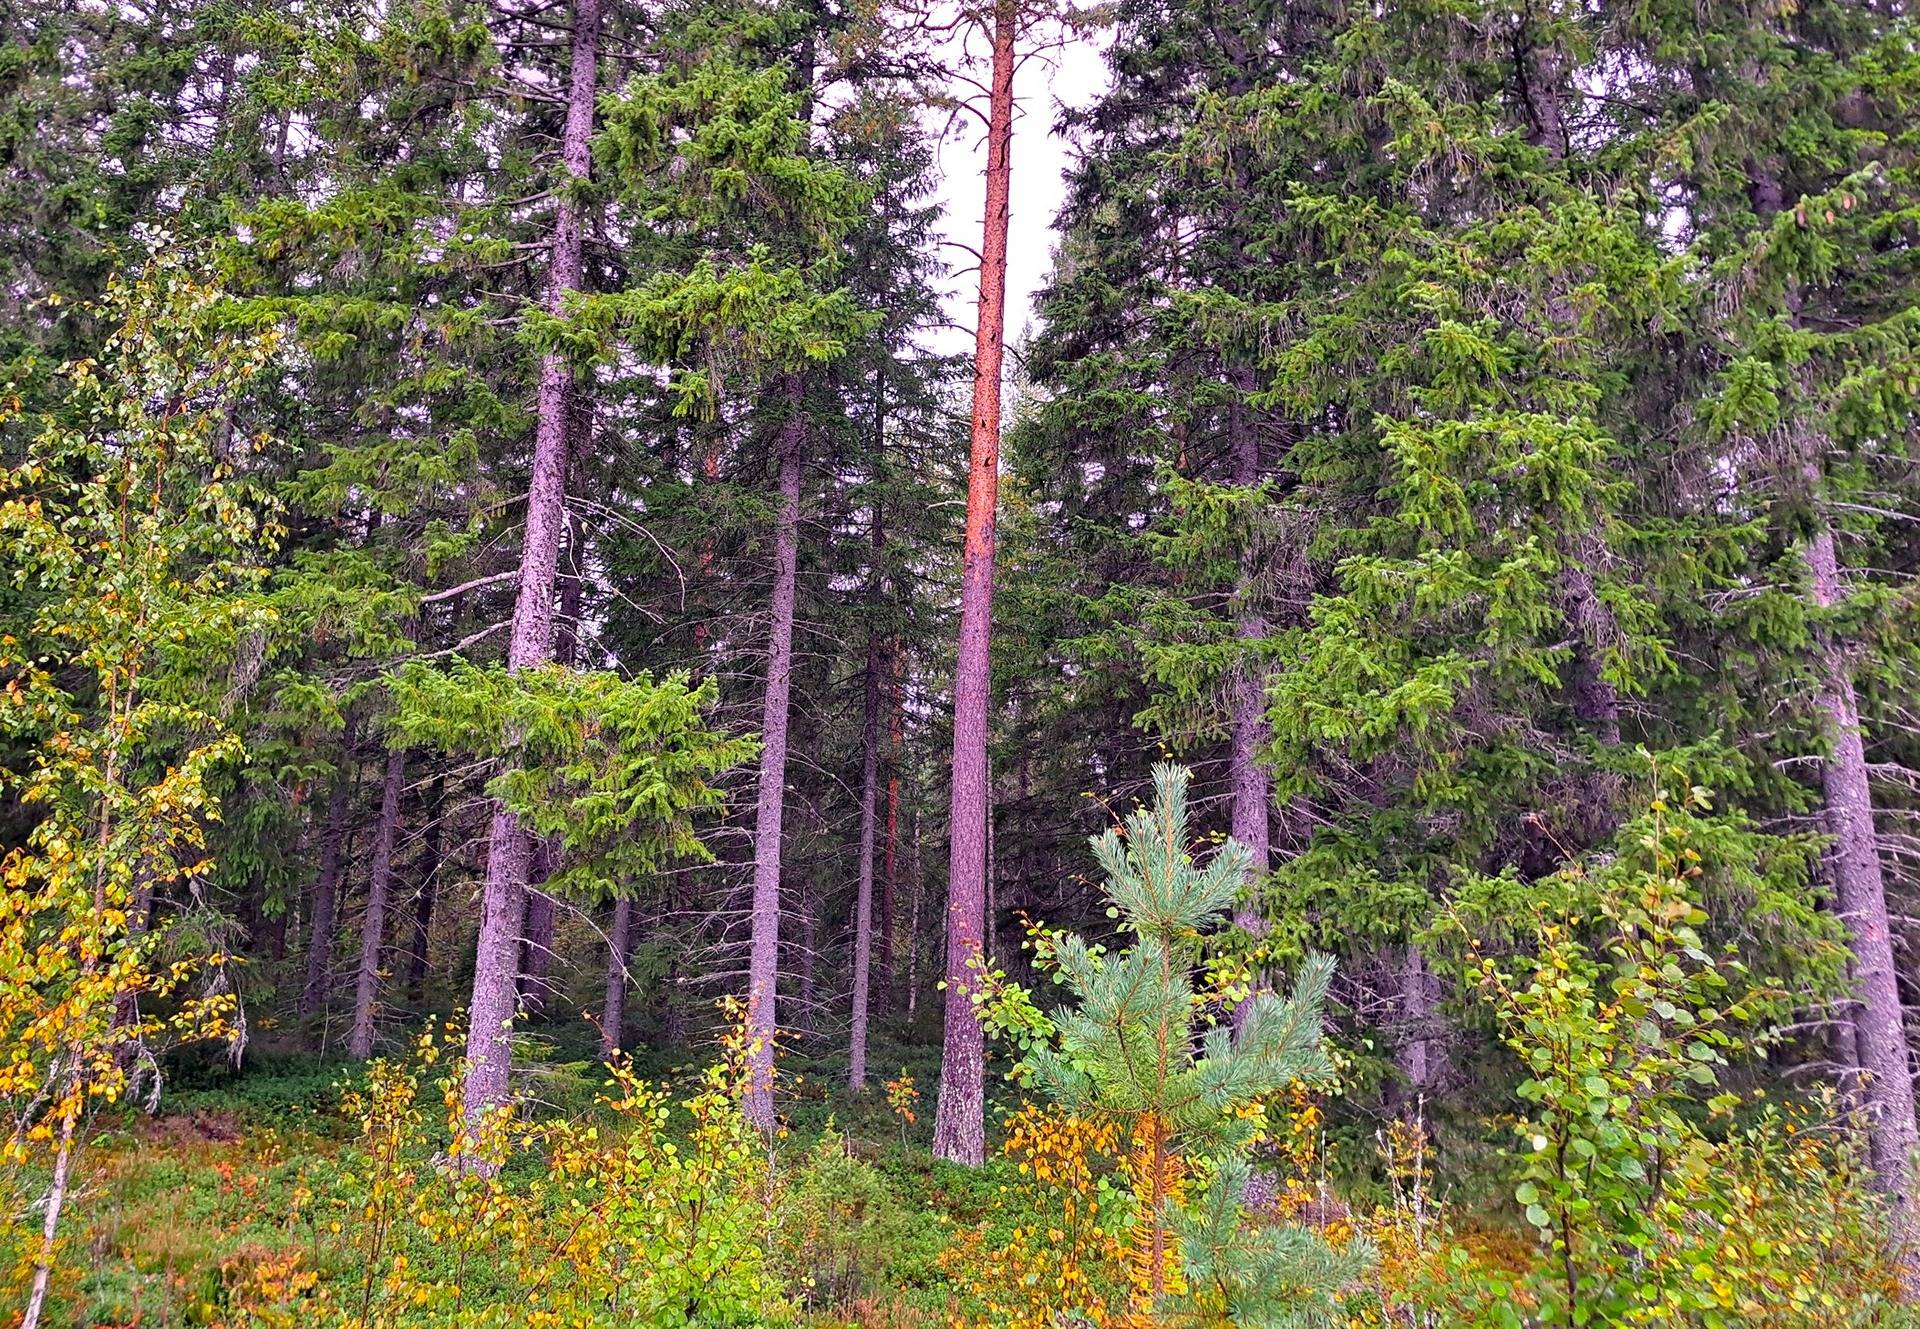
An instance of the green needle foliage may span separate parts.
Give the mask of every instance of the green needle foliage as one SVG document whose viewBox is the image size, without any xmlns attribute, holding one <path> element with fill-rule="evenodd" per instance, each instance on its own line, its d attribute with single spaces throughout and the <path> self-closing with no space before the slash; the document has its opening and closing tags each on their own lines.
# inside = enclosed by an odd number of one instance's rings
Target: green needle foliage
<svg viewBox="0 0 1920 1329">
<path fill-rule="evenodd" d="M 1206 1323 L 1273 1326 L 1316 1323 L 1333 1314 L 1333 1295 L 1364 1269 L 1370 1256 L 1362 1243 L 1337 1253 L 1308 1228 L 1257 1223 L 1244 1210 L 1258 1102 L 1302 1081 L 1324 1081 L 1333 1071 L 1321 1032 L 1321 1012 L 1333 968 L 1329 957 L 1309 957 L 1288 994 L 1259 991 L 1225 1024 L 1216 997 L 1198 987 L 1208 932 L 1217 929 L 1244 886 L 1247 851 L 1230 839 L 1204 868 L 1192 861 L 1187 770 L 1164 762 L 1153 769 L 1155 801 L 1093 841 L 1094 854 L 1107 875 L 1105 891 L 1134 944 L 1113 956 L 1067 932 L 1051 938 L 1052 953 L 1076 1005 L 1056 1018 L 1057 1046 L 1035 1048 L 1027 1056 L 1036 1084 L 1074 1113 L 1111 1113 L 1130 1125 L 1136 1146 L 1136 1263 L 1145 1258 L 1144 1291 L 1155 1311 L 1188 1309 Z M 1188 1176 L 1206 1178 L 1194 1203 L 1177 1202 Z M 1168 1238 L 1179 1244 L 1173 1261 Z"/>
</svg>

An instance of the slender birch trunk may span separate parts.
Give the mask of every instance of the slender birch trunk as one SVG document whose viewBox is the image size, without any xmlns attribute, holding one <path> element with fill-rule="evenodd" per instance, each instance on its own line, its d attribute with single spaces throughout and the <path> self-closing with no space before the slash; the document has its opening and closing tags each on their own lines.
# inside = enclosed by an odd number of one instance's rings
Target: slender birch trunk
<svg viewBox="0 0 1920 1329">
<path fill-rule="evenodd" d="M 984 1161 L 985 1036 L 971 1003 L 985 923 L 988 800 L 987 745 L 989 721 L 991 608 L 994 568 L 1008 234 L 1015 33 L 1019 11 L 1014 0 L 998 0 L 994 11 L 983 244 L 981 255 L 967 509 L 962 569 L 961 614 L 955 679 L 944 1037 L 933 1146 L 936 1157 L 976 1166 Z"/>
<path fill-rule="evenodd" d="M 491 815 L 483 914 L 470 1004 L 464 1108 L 472 1126 L 507 1099 L 510 1067 L 510 1030 L 515 1013 L 516 967 L 531 864 L 528 833 L 511 811 L 496 802 Z M 545 664 L 552 656 L 555 582 L 564 522 L 568 411 L 572 374 L 567 360 L 559 353 L 547 353 L 540 364 L 534 451 L 522 553 L 507 660 L 509 671 Z M 562 148 L 563 171 L 573 180 L 583 180 L 590 174 L 602 0 L 575 0 L 572 15 L 569 88 Z M 572 192 L 564 186 L 558 192 L 550 250 L 547 308 L 561 315 L 568 294 L 580 288 L 583 273 L 581 216 Z"/>
</svg>

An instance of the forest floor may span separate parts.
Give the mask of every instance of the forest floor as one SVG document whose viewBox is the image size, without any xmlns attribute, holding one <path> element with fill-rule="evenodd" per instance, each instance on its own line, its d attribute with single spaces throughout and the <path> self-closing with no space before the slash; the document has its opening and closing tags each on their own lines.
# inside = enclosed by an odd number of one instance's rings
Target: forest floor
<svg viewBox="0 0 1920 1329">
<path fill-rule="evenodd" d="M 82 1158 L 60 1296 L 67 1324 L 147 1329 L 303 1323 L 301 1308 L 318 1285 L 350 1279 L 364 1234 L 350 1200 L 367 1152 L 344 1101 L 363 1068 L 313 1055 L 262 1050 L 237 1070 L 209 1060 L 173 1066 L 156 1111 L 102 1113 Z M 928 1148 L 939 1049 L 882 1040 L 876 1041 L 873 1085 L 858 1097 L 846 1090 L 844 1062 L 795 1056 L 783 1062 L 783 1159 L 797 1168 L 820 1140 L 833 1138 L 885 1180 L 887 1218 L 835 1253 L 834 1271 L 788 1268 L 798 1289 L 797 1324 L 942 1324 L 950 1292 L 936 1262 L 955 1228 L 983 1222 L 1014 1170 L 998 1157 L 978 1171 L 934 1163 Z M 604 1113 L 605 1075 L 577 1030 L 544 1029 L 533 1039 L 525 1077 L 533 1114 L 591 1120 Z M 702 1065 L 644 1050 L 635 1056 L 635 1071 L 680 1098 L 694 1090 Z M 888 1106 L 881 1082 L 902 1074 L 924 1089 L 925 1103 L 909 1125 Z"/>
</svg>

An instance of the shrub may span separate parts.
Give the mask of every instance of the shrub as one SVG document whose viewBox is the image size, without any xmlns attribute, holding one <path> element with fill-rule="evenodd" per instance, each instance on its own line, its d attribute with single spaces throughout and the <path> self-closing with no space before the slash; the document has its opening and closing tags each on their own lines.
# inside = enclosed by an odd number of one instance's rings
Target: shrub
<svg viewBox="0 0 1920 1329">
<path fill-rule="evenodd" d="M 1077 1006 L 1043 1023 L 1024 991 L 990 984 L 988 1003 L 1012 1012 L 989 1022 L 1025 1030 L 1032 1079 L 1074 1119 L 1112 1123 L 1128 1141 L 1119 1169 L 1131 1200 L 1124 1254 L 1131 1282 L 1130 1312 L 1137 1316 L 1177 1316 L 1193 1324 L 1289 1325 L 1331 1318 L 1337 1292 L 1361 1272 L 1370 1254 L 1362 1241 L 1337 1251 L 1306 1225 L 1251 1220 L 1244 1202 L 1252 1171 L 1248 1160 L 1267 1111 L 1294 1084 L 1331 1075 L 1321 1033 L 1321 1009 L 1332 967 L 1324 957 L 1307 961 L 1290 996 L 1262 990 L 1243 1004 L 1228 1027 L 1221 993 L 1200 990 L 1195 977 L 1206 969 L 1205 936 L 1217 928 L 1248 877 L 1245 847 L 1228 840 L 1204 869 L 1190 858 L 1186 770 L 1165 763 L 1154 769 L 1156 801 L 1092 842 L 1115 913 L 1134 942 L 1113 956 L 1068 933 L 1053 934 L 1043 949 Z"/>
<path fill-rule="evenodd" d="M 906 1209 L 881 1171 L 855 1154 L 849 1140 L 829 1127 L 782 1188 L 777 1240 L 779 1261 L 798 1299 L 808 1306 L 845 1312 L 914 1276 L 908 1264 L 920 1247 L 923 1225 Z"/>
<path fill-rule="evenodd" d="M 409 1064 L 375 1062 L 347 1104 L 359 1123 L 361 1151 L 344 1173 L 313 1176 L 309 1190 L 330 1197 L 309 1215 L 324 1259 L 336 1271 L 313 1286 L 313 1318 L 325 1324 L 371 1326 L 657 1326 L 758 1324 L 785 1309 L 771 1258 L 775 1194 L 763 1141 L 739 1109 L 746 1044 L 737 1033 L 727 1039 L 722 1060 L 703 1074 L 697 1092 L 675 1105 L 663 1088 L 642 1082 L 624 1062 L 614 1062 L 596 1114 L 575 1119 L 520 1123 L 504 1112 L 470 1135 L 459 1096 L 459 1065 L 441 1066 L 444 1048 L 457 1045 L 458 1032 L 423 1035 Z M 428 1072 L 441 1101 L 432 1113 L 420 1101 Z"/>
<path fill-rule="evenodd" d="M 1426 1195 L 1423 1140 L 1389 1137 L 1399 1197 L 1369 1223 L 1386 1257 L 1380 1282 L 1382 1322 L 1412 1326 L 1777 1326 L 1783 1329 L 1849 1329 L 1898 1323 L 1893 1272 L 1880 1237 L 1881 1215 L 1862 1184 L 1853 1141 L 1838 1129 L 1830 1100 L 1784 1107 L 1721 1089 L 1721 1068 L 1769 1043 L 1759 1015 L 1780 1007 L 1782 992 L 1706 949 L 1700 934 L 1708 919 L 1694 892 L 1707 869 L 1697 833 L 1709 805 L 1705 789 L 1691 788 L 1677 796 L 1663 791 L 1620 835 L 1617 853 L 1591 870 L 1575 864 L 1538 895 L 1559 902 L 1535 921 L 1533 948 L 1506 959 L 1474 954 L 1468 970 L 1524 1076 L 1518 1087 L 1514 1199 L 1537 1238 L 1531 1254 L 1476 1234 Z"/>
</svg>

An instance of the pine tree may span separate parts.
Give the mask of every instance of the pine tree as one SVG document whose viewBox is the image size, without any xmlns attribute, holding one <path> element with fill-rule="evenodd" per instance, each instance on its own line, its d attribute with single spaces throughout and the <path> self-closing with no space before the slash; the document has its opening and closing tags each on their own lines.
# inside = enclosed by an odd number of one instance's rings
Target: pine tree
<svg viewBox="0 0 1920 1329">
<path fill-rule="evenodd" d="M 1076 1113 L 1111 1113 L 1129 1129 L 1136 1150 L 1133 1183 L 1138 1206 L 1132 1252 L 1147 1314 L 1189 1312 L 1201 1323 L 1276 1326 L 1317 1323 L 1334 1312 L 1333 1295 L 1363 1269 L 1370 1254 L 1361 1242 L 1336 1255 L 1318 1235 L 1302 1228 L 1252 1225 L 1243 1212 L 1252 1130 L 1244 1109 L 1297 1083 L 1324 1079 L 1332 1072 L 1320 1025 L 1333 962 L 1317 955 L 1304 962 L 1291 993 L 1257 992 L 1230 1028 L 1196 984 L 1206 934 L 1219 926 L 1244 888 L 1249 852 L 1228 839 L 1203 869 L 1191 858 L 1187 770 L 1163 763 L 1153 770 L 1155 801 L 1093 841 L 1093 852 L 1106 876 L 1104 889 L 1133 940 L 1125 951 L 1109 956 L 1071 933 L 1056 936 L 1051 949 L 1075 1006 L 1057 1017 L 1058 1043 L 1028 1054 L 1035 1080 L 1049 1096 Z M 1191 1205 L 1182 1202 L 1188 1177 L 1209 1176 Z"/>
<path fill-rule="evenodd" d="M 1015 49 L 1022 16 L 1019 0 L 994 0 L 990 23 L 991 62 L 987 124 L 987 158 L 977 301 L 971 435 L 955 679 L 950 804 L 945 1027 L 934 1135 L 935 1155 L 974 1166 L 984 1162 L 985 1039 L 970 1004 L 986 928 L 991 794 L 987 758 L 991 680 L 991 641 L 1001 417 Z"/>
</svg>

